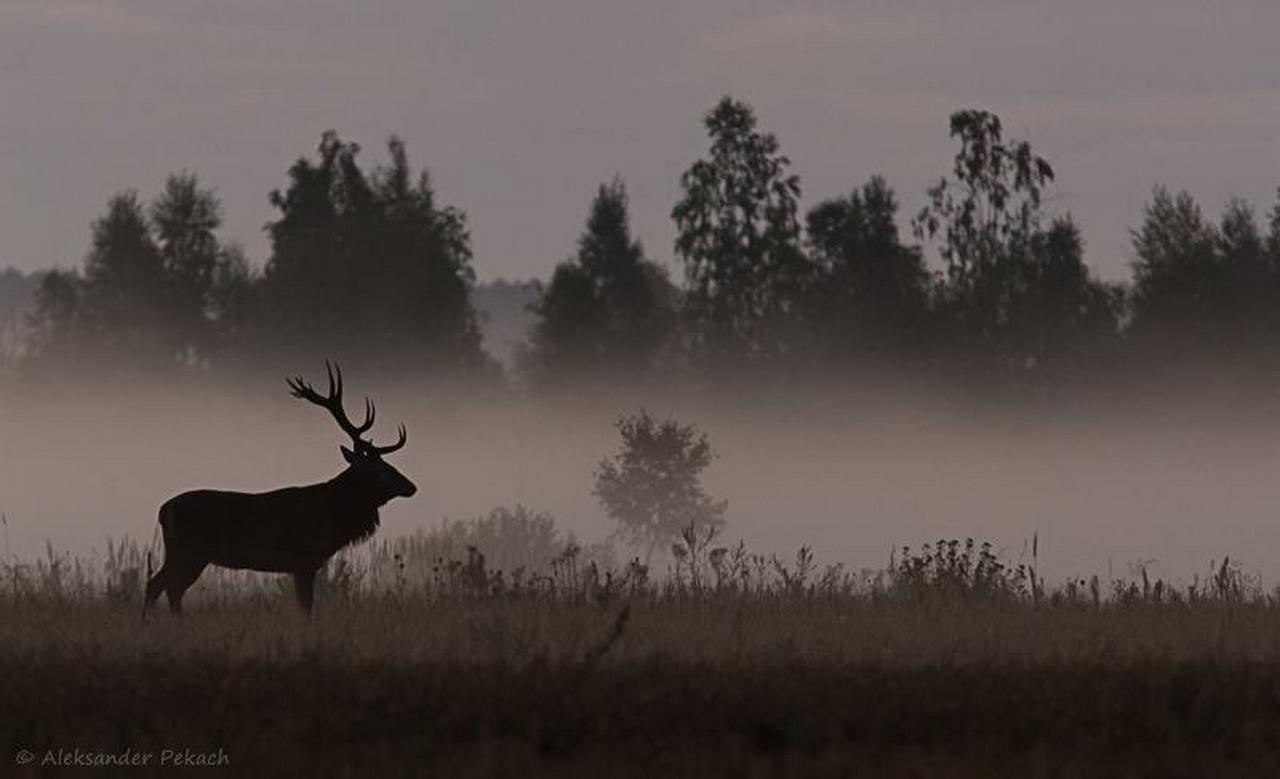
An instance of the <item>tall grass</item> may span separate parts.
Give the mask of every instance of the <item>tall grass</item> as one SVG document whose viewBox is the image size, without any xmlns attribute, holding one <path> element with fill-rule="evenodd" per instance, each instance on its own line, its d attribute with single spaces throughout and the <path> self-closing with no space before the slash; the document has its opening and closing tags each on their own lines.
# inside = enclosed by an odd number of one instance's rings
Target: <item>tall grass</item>
<svg viewBox="0 0 1280 779">
<path fill-rule="evenodd" d="M 626 561 L 610 541 L 585 548 L 556 528 L 553 517 L 518 505 L 398 538 L 377 540 L 338 554 L 321 573 L 318 586 L 327 597 L 348 600 L 483 598 L 605 603 L 627 598 L 657 605 L 694 600 L 776 602 L 943 604 L 1045 608 L 1220 604 L 1268 607 L 1280 602 L 1280 588 L 1266 591 L 1257 575 L 1248 575 L 1237 560 L 1211 561 L 1206 573 L 1179 587 L 1152 577 L 1143 566 L 1130 578 L 1072 577 L 1049 587 L 1038 571 L 1038 539 L 1032 538 L 1029 557 L 1014 562 L 999 556 L 990 542 L 950 539 L 893 550 L 885 569 L 853 571 L 840 563 L 819 564 L 813 549 L 802 545 L 790 559 L 752 552 L 744 543 L 721 545 L 714 530 L 685 529 L 673 545 L 664 570 L 655 573 L 636 556 Z M 8 551 L 0 565 L 0 603 L 12 606 L 24 602 L 138 603 L 145 579 L 160 565 L 163 553 L 158 544 L 108 538 L 102 552 L 76 557 L 46 545 L 43 556 L 23 561 Z M 209 567 L 192 593 L 193 601 L 229 605 L 240 599 L 282 596 L 290 586 L 280 577 Z"/>
<path fill-rule="evenodd" d="M 895 551 L 883 569 L 854 571 L 819 559 L 807 546 L 788 557 L 761 554 L 690 527 L 676 542 L 668 563 L 652 569 L 603 546 L 587 550 L 557 532 L 551 518 L 518 508 L 352 549 L 326 567 L 314 618 L 297 611 L 286 578 L 207 570 L 181 619 L 162 612 L 143 622 L 138 612 L 142 582 L 157 552 L 129 540 L 108 542 L 102 553 L 76 558 L 50 548 L 33 560 L 5 559 L 0 572 L 0 740 L 0 760 L 18 749 L 224 747 L 241 773 L 336 775 L 931 775 L 1263 774 L 1280 762 L 1280 597 L 1229 559 L 1214 561 L 1203 578 L 1175 588 L 1140 569 L 1128 579 L 1077 578 L 1047 584 L 1038 572 L 1038 542 L 1023 559 L 1005 560 L 990 544 L 952 539 Z"/>
</svg>

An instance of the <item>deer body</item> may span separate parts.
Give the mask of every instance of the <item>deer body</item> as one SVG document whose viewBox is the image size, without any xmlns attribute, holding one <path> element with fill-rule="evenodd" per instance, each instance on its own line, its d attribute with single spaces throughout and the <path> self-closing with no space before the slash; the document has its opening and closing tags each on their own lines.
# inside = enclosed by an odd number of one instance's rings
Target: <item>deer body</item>
<svg viewBox="0 0 1280 779">
<path fill-rule="evenodd" d="M 344 496 L 331 482 L 301 487 L 291 487 L 264 493 L 246 493 L 204 490 L 184 493 L 166 502 L 161 508 L 159 518 L 167 548 L 189 546 L 201 549 L 208 563 L 228 568 L 280 573 L 290 573 L 310 567 L 319 567 L 344 546 L 361 541 L 373 534 L 378 525 L 377 507 L 344 500 Z"/>
<path fill-rule="evenodd" d="M 358 428 L 347 421 L 341 406 L 341 372 L 331 373 L 329 398 L 322 398 L 299 379 L 290 383 L 295 395 L 328 408 L 354 441 L 353 449 L 341 448 L 349 467 L 328 482 L 258 493 L 200 490 L 183 493 L 163 503 L 158 515 L 165 546 L 165 564 L 147 583 L 143 612 L 164 592 L 174 613 L 180 613 L 182 596 L 208 565 L 293 575 L 300 605 L 309 613 L 313 605 L 315 573 L 340 549 L 371 537 L 379 525 L 379 508 L 394 497 L 409 497 L 416 493 L 416 486 L 380 457 L 404 445 L 404 429 L 397 444 L 381 448 L 359 438 L 373 423 L 373 405 L 366 400 L 366 423 Z"/>
</svg>

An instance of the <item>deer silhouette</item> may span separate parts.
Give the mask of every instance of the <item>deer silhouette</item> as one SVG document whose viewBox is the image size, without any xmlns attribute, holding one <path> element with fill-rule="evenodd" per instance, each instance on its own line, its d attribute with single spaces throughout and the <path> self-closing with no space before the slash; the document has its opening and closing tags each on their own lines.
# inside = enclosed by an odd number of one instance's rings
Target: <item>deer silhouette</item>
<svg viewBox="0 0 1280 779">
<path fill-rule="evenodd" d="M 338 550 L 372 536 L 379 524 L 379 508 L 394 498 L 414 496 L 418 488 L 382 457 L 403 448 L 408 436 L 402 424 L 396 443 L 380 447 L 362 437 L 373 425 L 376 415 L 374 404 L 366 397 L 364 422 L 358 426 L 349 421 L 343 406 L 343 382 L 340 366 L 326 362 L 328 393 L 322 397 L 301 377 L 286 379 L 293 396 L 326 408 L 353 442 L 351 448 L 339 447 L 348 467 L 335 477 L 322 483 L 257 493 L 204 490 L 185 492 L 165 502 L 158 511 L 165 552 L 164 564 L 147 582 L 142 617 L 164 591 L 172 611 L 180 615 L 183 595 L 208 565 L 293 575 L 299 605 L 308 614 L 312 612 L 316 574 Z"/>
</svg>

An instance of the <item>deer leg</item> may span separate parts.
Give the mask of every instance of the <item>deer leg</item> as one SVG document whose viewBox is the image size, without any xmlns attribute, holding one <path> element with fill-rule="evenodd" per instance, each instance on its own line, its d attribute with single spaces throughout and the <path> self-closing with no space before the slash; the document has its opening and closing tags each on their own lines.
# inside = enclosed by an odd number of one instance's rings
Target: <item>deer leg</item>
<svg viewBox="0 0 1280 779">
<path fill-rule="evenodd" d="M 160 569 L 149 579 L 146 586 L 144 602 L 142 609 L 142 614 L 144 620 L 148 610 L 155 602 L 166 588 L 166 568 L 163 564 Z"/>
<path fill-rule="evenodd" d="M 308 616 L 312 613 L 314 597 L 314 590 L 316 574 L 316 570 L 305 570 L 293 573 L 297 598 L 300 606 Z"/>
<path fill-rule="evenodd" d="M 185 592 L 199 577 L 206 565 L 203 561 L 198 563 L 193 562 L 180 565 L 171 565 L 167 560 L 165 566 L 169 571 L 165 587 L 171 611 L 175 614 L 181 614 L 181 601 Z"/>
</svg>

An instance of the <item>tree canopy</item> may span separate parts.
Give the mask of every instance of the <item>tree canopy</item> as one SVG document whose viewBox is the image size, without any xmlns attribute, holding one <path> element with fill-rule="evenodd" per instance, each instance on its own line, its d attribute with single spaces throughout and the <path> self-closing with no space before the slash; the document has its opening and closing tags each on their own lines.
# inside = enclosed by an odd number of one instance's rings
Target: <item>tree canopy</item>
<svg viewBox="0 0 1280 779">
<path fill-rule="evenodd" d="M 575 391 L 594 379 L 632 385 L 661 375 L 725 381 L 900 371 L 926 378 L 1053 382 L 1139 367 L 1213 366 L 1219 371 L 1273 373 L 1280 369 L 1280 200 L 1262 217 L 1244 200 L 1232 199 L 1215 222 L 1189 194 L 1156 187 L 1133 234 L 1133 281 L 1104 283 L 1089 267 L 1082 228 L 1053 196 L 1058 170 L 1029 140 L 1007 138 L 999 116 L 968 108 L 951 114 L 948 131 L 958 146 L 947 173 L 928 189 L 904 239 L 898 220 L 900 195 L 879 175 L 803 209 L 799 176 L 749 104 L 725 95 L 702 118 L 707 150 L 681 173 L 672 217 L 682 284 L 676 284 L 633 232 L 630 194 L 619 176 L 597 186 L 576 244 L 537 290 L 516 369 L 534 386 Z M 476 278 L 469 223 L 463 210 L 441 201 L 427 171 L 412 168 L 404 141 L 392 135 L 382 163 L 364 166 L 359 145 L 329 130 L 311 155 L 295 159 L 279 188 L 269 193 L 268 255 L 255 259 L 224 235 L 220 197 L 192 172 L 174 173 L 151 200 L 125 189 L 110 196 L 92 225 L 82 264 L 44 274 L 22 327 L 8 325 L 0 358 L 32 369 L 113 370 L 174 375 L 277 366 L 328 358 L 382 373 L 488 380 L 498 371 L 480 343 L 484 321 L 473 300 Z M 522 326 L 523 301 L 501 318 L 511 331 Z"/>
<path fill-rule="evenodd" d="M 317 160 L 299 159 L 290 169 L 288 187 L 271 193 L 270 201 L 280 215 L 267 225 L 273 248 L 261 284 L 260 339 L 280 352 L 338 356 L 349 362 L 385 370 L 428 370 L 451 375 L 473 375 L 489 367 L 480 347 L 479 323 L 469 297 L 474 278 L 465 214 L 452 206 L 439 206 L 427 172 L 414 177 L 403 141 L 394 137 L 387 143 L 391 162 L 366 174 L 356 162 L 361 147 L 327 131 L 320 142 Z"/>
<path fill-rule="evenodd" d="M 780 153 L 776 136 L 760 130 L 752 107 L 725 96 L 703 120 L 711 142 L 707 157 L 694 162 L 680 177 L 682 196 L 671 213 L 677 227 L 676 252 L 686 266 L 685 316 L 692 349 L 697 358 L 715 365 L 740 366 L 755 360 L 776 358 L 792 349 L 797 324 L 802 318 L 801 302 L 813 268 L 800 246 L 799 205 L 800 185 L 798 176 L 789 172 L 790 160 Z"/>
<path fill-rule="evenodd" d="M 535 316 L 527 367 L 538 382 L 558 383 L 590 377 L 620 378 L 641 376 L 652 370 L 660 350 L 667 344 L 672 325 L 674 293 L 663 269 L 645 258 L 642 244 L 631 235 L 627 190 L 620 177 L 599 186 L 575 255 L 555 267 L 551 280 L 534 307 Z"/>
</svg>

